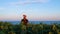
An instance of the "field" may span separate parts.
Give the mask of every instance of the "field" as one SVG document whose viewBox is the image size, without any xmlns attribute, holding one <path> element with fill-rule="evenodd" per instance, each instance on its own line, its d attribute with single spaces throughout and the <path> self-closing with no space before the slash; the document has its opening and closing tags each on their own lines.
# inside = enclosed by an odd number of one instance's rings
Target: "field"
<svg viewBox="0 0 60 34">
<path fill-rule="evenodd" d="M 20 23 L 21 24 L 16 24 L 14 25 L 9 22 L 0 22 L 0 34 L 60 34 L 60 24 L 55 24 L 57 23 L 51 24 L 43 24 L 42 22 L 39 24 L 35 24 L 29 23 L 26 29 L 26 26 L 25 26 Z"/>
</svg>

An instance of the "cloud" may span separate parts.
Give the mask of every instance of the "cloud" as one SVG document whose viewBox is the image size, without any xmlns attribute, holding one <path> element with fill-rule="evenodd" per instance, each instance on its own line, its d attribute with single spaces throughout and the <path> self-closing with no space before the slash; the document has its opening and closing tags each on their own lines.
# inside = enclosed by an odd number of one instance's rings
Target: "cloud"
<svg viewBox="0 0 60 34">
<path fill-rule="evenodd" d="M 27 1 L 31 1 L 43 3 L 45 2 L 49 2 L 51 0 L 25 0 Z"/>
<path fill-rule="evenodd" d="M 0 6 L 0 10 L 6 9 L 1 7 Z"/>
<path fill-rule="evenodd" d="M 27 4 L 38 3 L 46 3 L 50 1 L 51 0 L 26 0 L 24 1 L 12 2 L 9 4 L 14 5 L 23 5 Z"/>
</svg>

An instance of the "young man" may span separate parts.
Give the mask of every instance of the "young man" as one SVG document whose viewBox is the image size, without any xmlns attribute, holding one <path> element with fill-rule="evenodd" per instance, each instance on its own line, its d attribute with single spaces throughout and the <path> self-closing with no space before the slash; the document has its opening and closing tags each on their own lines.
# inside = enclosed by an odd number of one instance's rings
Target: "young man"
<svg viewBox="0 0 60 34">
<path fill-rule="evenodd" d="M 27 28 L 28 24 L 28 19 L 26 17 L 28 16 L 24 15 L 23 14 L 23 19 L 21 21 L 22 26 L 21 24 L 22 28 L 21 26 L 22 29 L 21 34 L 27 34 L 27 30 L 28 26 Z"/>
<path fill-rule="evenodd" d="M 23 20 L 22 18 L 21 23 L 23 23 L 23 25 L 27 26 L 28 22 L 28 19 L 26 17 L 28 16 L 24 15 L 23 16 Z"/>
</svg>

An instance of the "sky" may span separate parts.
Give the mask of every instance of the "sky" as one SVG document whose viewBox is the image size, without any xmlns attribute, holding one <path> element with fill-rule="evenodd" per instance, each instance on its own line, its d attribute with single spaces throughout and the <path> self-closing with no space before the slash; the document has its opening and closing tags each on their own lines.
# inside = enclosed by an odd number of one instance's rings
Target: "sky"
<svg viewBox="0 0 60 34">
<path fill-rule="evenodd" d="M 60 21 L 60 0 L 0 0 L 0 21 L 7 20 L 21 20 L 22 18 L 23 13 L 24 14 L 27 15 L 27 19 L 29 20 L 33 20 L 42 21 L 40 20 L 44 21 L 48 20 L 53 21 Z"/>
</svg>

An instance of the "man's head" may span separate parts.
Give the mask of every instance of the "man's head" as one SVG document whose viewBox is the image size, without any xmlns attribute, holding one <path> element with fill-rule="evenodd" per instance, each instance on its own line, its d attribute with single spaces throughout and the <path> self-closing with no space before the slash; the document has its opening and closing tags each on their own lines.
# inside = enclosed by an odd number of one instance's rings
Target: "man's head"
<svg viewBox="0 0 60 34">
<path fill-rule="evenodd" d="M 26 15 L 23 15 L 23 19 L 26 19 Z"/>
</svg>

